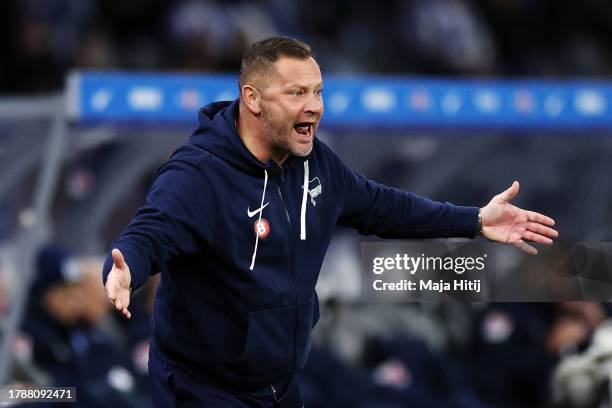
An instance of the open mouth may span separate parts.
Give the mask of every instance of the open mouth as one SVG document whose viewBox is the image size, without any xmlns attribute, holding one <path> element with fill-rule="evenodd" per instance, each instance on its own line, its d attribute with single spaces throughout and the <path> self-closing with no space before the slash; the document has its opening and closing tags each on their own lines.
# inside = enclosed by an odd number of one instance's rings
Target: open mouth
<svg viewBox="0 0 612 408">
<path fill-rule="evenodd" d="M 302 122 L 294 125 L 293 129 L 299 136 L 308 137 L 312 136 L 312 132 L 313 124 L 308 122 Z"/>
</svg>

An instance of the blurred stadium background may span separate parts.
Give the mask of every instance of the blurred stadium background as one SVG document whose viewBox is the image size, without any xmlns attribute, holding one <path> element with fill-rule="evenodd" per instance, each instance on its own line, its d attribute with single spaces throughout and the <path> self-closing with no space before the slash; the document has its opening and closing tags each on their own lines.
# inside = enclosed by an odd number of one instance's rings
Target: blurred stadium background
<svg viewBox="0 0 612 408">
<path fill-rule="evenodd" d="M 197 108 L 210 101 L 235 97 L 240 55 L 249 43 L 273 34 L 293 36 L 312 44 L 324 74 L 326 112 L 319 135 L 353 168 L 377 180 L 439 200 L 479 206 L 517 179 L 522 182 L 517 204 L 555 217 L 562 239 L 569 241 L 612 241 L 612 84 L 606 80 L 612 71 L 612 3 L 605 0 L 466 0 L 354 1 L 72 0 L 16 0 L 0 2 L 0 346 L 0 384 L 77 386 L 80 407 L 147 407 L 147 327 L 155 281 L 139 291 L 132 306 L 133 319 L 127 323 L 110 311 L 99 283 L 100 258 L 144 199 L 153 172 L 195 127 Z M 306 407 L 609 407 L 612 342 L 608 304 L 582 302 L 462 304 L 451 303 L 369 304 L 360 301 L 359 235 L 340 229 L 329 250 L 318 287 L 322 310 L 310 361 L 302 377 Z"/>
</svg>

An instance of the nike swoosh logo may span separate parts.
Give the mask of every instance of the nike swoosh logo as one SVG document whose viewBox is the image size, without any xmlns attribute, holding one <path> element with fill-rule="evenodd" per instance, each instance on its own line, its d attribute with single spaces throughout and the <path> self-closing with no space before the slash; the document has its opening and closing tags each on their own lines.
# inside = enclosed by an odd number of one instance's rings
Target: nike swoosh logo
<svg viewBox="0 0 612 408">
<path fill-rule="evenodd" d="M 254 211 L 250 211 L 250 209 L 248 206 L 247 211 L 248 217 L 250 218 L 262 211 L 267 205 L 268 207 L 269 202 L 267 203 L 266 203 L 261 207 L 257 209 Z"/>
</svg>

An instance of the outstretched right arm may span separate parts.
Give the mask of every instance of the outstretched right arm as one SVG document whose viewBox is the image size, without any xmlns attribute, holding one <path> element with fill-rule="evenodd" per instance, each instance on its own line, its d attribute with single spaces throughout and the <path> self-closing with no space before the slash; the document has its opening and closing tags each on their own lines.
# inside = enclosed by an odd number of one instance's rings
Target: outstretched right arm
<svg viewBox="0 0 612 408">
<path fill-rule="evenodd" d="M 131 316 L 128 310 L 130 288 L 136 289 L 146 282 L 149 276 L 160 271 L 168 261 L 182 253 L 193 253 L 199 251 L 211 242 L 216 230 L 217 220 L 217 203 L 211 184 L 200 168 L 194 163 L 172 160 L 160 168 L 147 197 L 145 206 L 140 208 L 129 225 L 112 244 L 113 251 L 107 256 L 103 271 L 103 279 L 108 299 L 127 317 Z"/>
</svg>

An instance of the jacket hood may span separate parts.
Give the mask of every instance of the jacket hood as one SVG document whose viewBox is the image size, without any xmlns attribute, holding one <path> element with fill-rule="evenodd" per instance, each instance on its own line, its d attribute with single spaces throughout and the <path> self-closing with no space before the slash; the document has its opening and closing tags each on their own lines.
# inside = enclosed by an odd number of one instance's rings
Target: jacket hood
<svg viewBox="0 0 612 408">
<path fill-rule="evenodd" d="M 273 171 L 278 171 L 279 167 L 273 160 L 263 163 L 252 154 L 245 145 L 237 131 L 236 125 L 239 109 L 239 100 L 215 102 L 201 108 L 198 115 L 199 126 L 190 138 L 190 143 L 197 145 L 214 155 L 242 170 L 251 173 L 262 174 L 264 170 Z"/>
</svg>

